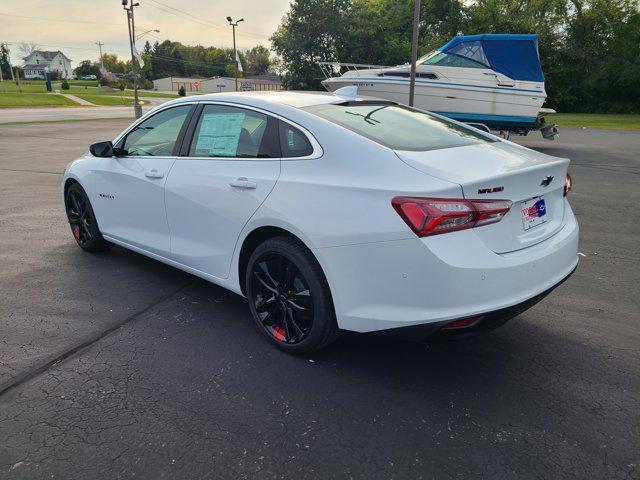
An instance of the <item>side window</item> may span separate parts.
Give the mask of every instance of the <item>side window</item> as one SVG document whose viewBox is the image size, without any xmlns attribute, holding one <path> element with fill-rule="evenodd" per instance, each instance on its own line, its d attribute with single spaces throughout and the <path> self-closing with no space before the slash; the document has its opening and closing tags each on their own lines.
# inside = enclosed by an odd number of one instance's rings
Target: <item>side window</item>
<svg viewBox="0 0 640 480">
<path fill-rule="evenodd" d="M 283 157 L 287 158 L 296 157 L 304 157 L 313 154 L 313 148 L 306 136 L 298 129 L 286 123 L 281 121 L 279 129 L 280 133 L 280 144 Z"/>
<path fill-rule="evenodd" d="M 136 126 L 132 131 L 128 133 L 122 145 L 127 155 L 136 156 L 172 156 L 174 148 L 184 122 L 192 105 L 184 105 L 165 110 L 158 113 Z"/>
<path fill-rule="evenodd" d="M 246 109 L 223 105 L 205 105 L 203 109 L 193 136 L 188 156 L 195 157 L 254 158 L 279 158 L 279 153 L 277 143 L 277 120 L 261 113 Z"/>
<path fill-rule="evenodd" d="M 434 65 L 469 68 L 489 68 L 488 66 L 472 59 L 455 54 L 448 54 L 441 52 L 424 61 L 422 65 Z"/>
</svg>

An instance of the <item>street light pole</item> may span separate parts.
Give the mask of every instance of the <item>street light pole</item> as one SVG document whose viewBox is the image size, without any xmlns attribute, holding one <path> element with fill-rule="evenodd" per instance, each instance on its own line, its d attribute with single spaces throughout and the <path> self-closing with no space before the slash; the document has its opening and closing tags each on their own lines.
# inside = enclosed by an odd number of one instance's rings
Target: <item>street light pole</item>
<svg viewBox="0 0 640 480">
<path fill-rule="evenodd" d="M 409 105 L 414 106 L 415 85 L 418 41 L 418 40 L 421 0 L 415 0 L 414 7 L 413 30 L 412 37 L 411 60 L 410 85 L 409 98 Z"/>
<path fill-rule="evenodd" d="M 135 53 L 135 34 L 134 11 L 134 7 L 139 6 L 139 3 L 132 3 L 127 8 L 128 0 L 122 0 L 123 9 L 127 12 L 127 20 L 129 33 L 129 37 L 132 61 L 132 68 L 134 88 L 134 114 L 136 119 L 142 117 L 142 109 L 139 103 L 138 92 L 138 76 L 135 67 L 136 58 Z"/>
<path fill-rule="evenodd" d="M 225 17 L 229 23 L 232 27 L 233 33 L 233 46 L 234 54 L 235 70 L 234 68 L 235 76 L 235 91 L 238 92 L 238 67 L 239 61 L 237 53 L 236 42 L 235 29 L 238 24 L 245 20 L 242 18 L 233 23 L 231 16 Z"/>
</svg>

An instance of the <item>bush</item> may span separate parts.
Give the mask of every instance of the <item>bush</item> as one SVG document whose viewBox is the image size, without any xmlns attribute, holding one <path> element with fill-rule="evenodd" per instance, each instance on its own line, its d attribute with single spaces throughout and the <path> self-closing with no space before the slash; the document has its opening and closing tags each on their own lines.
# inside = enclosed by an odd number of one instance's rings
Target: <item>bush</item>
<svg viewBox="0 0 640 480">
<path fill-rule="evenodd" d="M 153 90 L 154 86 L 152 81 L 148 79 L 145 79 L 141 80 L 140 88 L 147 90 Z"/>
<path fill-rule="evenodd" d="M 69 90 L 70 88 L 70 86 L 67 80 L 66 79 L 61 82 L 61 89 L 64 90 Z"/>
<path fill-rule="evenodd" d="M 184 86 L 181 86 L 178 92 L 179 96 L 185 96 L 186 94 L 186 92 Z"/>
<path fill-rule="evenodd" d="M 121 78 L 119 78 L 116 82 L 116 86 L 120 91 L 124 91 L 127 85 L 125 80 Z"/>
</svg>

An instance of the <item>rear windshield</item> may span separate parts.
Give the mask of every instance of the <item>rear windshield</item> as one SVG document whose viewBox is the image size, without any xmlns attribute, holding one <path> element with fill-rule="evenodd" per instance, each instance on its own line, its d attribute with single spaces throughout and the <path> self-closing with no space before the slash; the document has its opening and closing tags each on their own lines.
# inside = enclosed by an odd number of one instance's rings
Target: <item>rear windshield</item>
<svg viewBox="0 0 640 480">
<path fill-rule="evenodd" d="M 362 135 L 376 142 L 396 150 L 428 150 L 469 145 L 477 143 L 494 141 L 475 131 L 412 108 L 396 104 L 352 103 L 350 104 L 329 104 L 317 105 L 305 108 L 305 110 Z"/>
</svg>

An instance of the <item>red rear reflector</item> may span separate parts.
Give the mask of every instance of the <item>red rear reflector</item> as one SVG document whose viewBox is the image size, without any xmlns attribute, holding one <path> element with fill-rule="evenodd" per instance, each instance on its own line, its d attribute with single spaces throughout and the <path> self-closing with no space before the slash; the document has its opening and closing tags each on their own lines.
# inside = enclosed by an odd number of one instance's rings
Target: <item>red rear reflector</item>
<svg viewBox="0 0 640 480">
<path fill-rule="evenodd" d="M 440 329 L 456 329 L 461 328 L 468 327 L 474 324 L 481 319 L 479 317 L 472 317 L 464 319 L 458 320 L 446 324 Z"/>
<path fill-rule="evenodd" d="M 394 208 L 412 230 L 420 237 L 443 233 L 486 225 L 500 221 L 511 207 L 512 202 L 507 200 L 467 200 L 432 198 L 396 197 L 391 201 Z"/>
<path fill-rule="evenodd" d="M 564 186 L 564 191 L 563 196 L 565 196 L 565 198 L 570 191 L 571 191 L 572 187 L 572 178 L 567 172 L 566 176 L 566 180 Z"/>
</svg>

